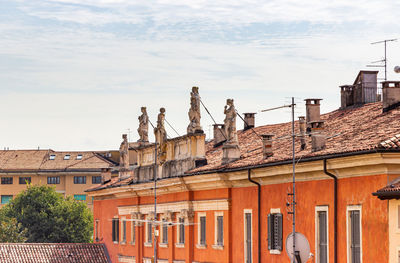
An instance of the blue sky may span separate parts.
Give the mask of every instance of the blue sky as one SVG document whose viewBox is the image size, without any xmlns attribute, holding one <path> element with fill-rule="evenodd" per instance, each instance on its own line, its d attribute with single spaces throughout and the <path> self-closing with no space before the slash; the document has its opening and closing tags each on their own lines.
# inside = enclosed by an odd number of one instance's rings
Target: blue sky
<svg viewBox="0 0 400 263">
<path fill-rule="evenodd" d="M 399 1 L 359 0 L 350 1 L 284 0 L 259 1 L 255 0 L 220 1 L 202 0 L 197 1 L 177 0 L 132 1 L 124 0 L 22 0 L 12 1 L 2 0 L 0 6 L 0 82 L 1 113 L 0 146 L 12 149 L 47 148 L 58 150 L 97 150 L 118 148 L 122 134 L 131 129 L 130 140 L 137 140 L 137 119 L 141 106 L 147 106 L 150 117 L 155 122 L 159 107 L 166 107 L 166 118 L 182 136 L 186 131 L 190 89 L 194 85 L 200 86 L 201 97 L 219 123 L 223 121 L 223 109 L 226 98 L 233 98 L 239 112 L 251 112 L 284 104 L 294 95 L 300 103 L 296 115 L 304 115 L 303 99 L 309 97 L 321 97 L 323 113 L 339 107 L 339 85 L 352 83 L 359 70 L 371 61 L 381 59 L 383 54 L 383 46 L 369 43 L 383 39 L 400 37 L 398 28 L 400 5 Z M 290 114 L 284 110 L 257 114 L 256 125 L 290 120 Z M 393 67 L 400 63 L 400 42 L 389 43 L 389 79 L 399 80 L 400 75 L 393 73 Z M 208 134 L 211 119 L 203 109 L 201 123 Z M 174 132 L 169 128 L 169 134 L 174 137 Z"/>
</svg>

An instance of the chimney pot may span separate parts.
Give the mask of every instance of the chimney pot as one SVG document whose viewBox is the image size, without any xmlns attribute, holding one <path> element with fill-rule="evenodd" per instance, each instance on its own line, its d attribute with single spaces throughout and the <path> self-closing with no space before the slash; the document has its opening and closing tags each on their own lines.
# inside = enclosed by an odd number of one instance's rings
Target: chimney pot
<svg viewBox="0 0 400 263">
<path fill-rule="evenodd" d="M 301 150 L 304 150 L 306 146 L 305 137 L 306 130 L 306 126 L 305 117 L 303 116 L 299 116 L 299 124 L 300 136 L 301 146 Z"/>
<path fill-rule="evenodd" d="M 226 135 L 224 133 L 224 125 L 222 124 L 214 124 L 213 127 L 214 146 L 215 147 L 216 147 L 220 145 L 224 142 L 226 141 Z"/>
<path fill-rule="evenodd" d="M 324 121 L 315 121 L 310 123 L 311 127 L 311 134 L 312 148 L 312 152 L 315 152 L 321 150 L 325 148 L 326 137 L 324 133 Z"/>
<path fill-rule="evenodd" d="M 244 129 L 243 129 L 244 131 L 255 127 L 255 114 L 257 113 L 244 113 Z"/>
<path fill-rule="evenodd" d="M 382 92 L 383 112 L 386 112 L 399 106 L 400 106 L 400 81 L 386 81 L 382 82 Z"/>
<path fill-rule="evenodd" d="M 264 159 L 269 157 L 273 155 L 272 144 L 272 137 L 275 135 L 271 134 L 264 134 L 262 135 L 261 135 L 263 143 L 263 153 Z"/>
</svg>

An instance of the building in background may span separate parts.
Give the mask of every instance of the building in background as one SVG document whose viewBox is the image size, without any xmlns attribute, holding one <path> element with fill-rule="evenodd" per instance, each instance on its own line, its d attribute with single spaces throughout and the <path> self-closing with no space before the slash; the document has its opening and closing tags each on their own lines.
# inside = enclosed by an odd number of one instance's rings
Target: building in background
<svg viewBox="0 0 400 263">
<path fill-rule="evenodd" d="M 214 126 L 214 139 L 206 144 L 204 134 L 200 132 L 189 133 L 181 137 L 158 140 L 156 156 L 154 143 L 139 143 L 134 147 L 137 154 L 137 163 L 113 178 L 86 191 L 94 198 L 94 217 L 95 241 L 106 243 L 112 262 L 150 262 L 154 256 L 154 245 L 153 234 L 157 233 L 157 262 L 246 262 L 288 262 L 289 258 L 285 251 L 286 239 L 292 230 L 292 220 L 290 204 L 292 200 L 292 156 L 291 123 L 255 126 L 255 115 L 250 113 L 245 114 L 245 129 L 236 132 L 234 116 L 230 113 L 234 102 L 230 100 L 225 108 L 225 122 Z M 325 263 L 398 262 L 398 247 L 395 242 L 398 218 L 396 200 L 391 207 L 371 194 L 400 177 L 400 145 L 392 139 L 400 137 L 400 85 L 394 82 L 383 82 L 382 101 L 378 101 L 376 73 L 363 71 L 358 75 L 355 86 L 342 87 L 342 103 L 340 109 L 320 115 L 320 99 L 307 99 L 305 116 L 295 122 L 296 186 L 296 231 L 305 235 L 311 246 L 312 262 Z M 154 168 L 157 175 L 157 213 L 154 212 Z M 162 138 L 162 125 L 157 125 L 155 137 Z M 364 85 L 362 79 L 375 79 L 375 85 Z M 159 161 L 155 167 L 155 155 Z M 158 116 L 162 123 L 163 116 Z"/>
<path fill-rule="evenodd" d="M 50 150 L 2 150 L 0 153 L 0 185 L 1 205 L 8 203 L 13 197 L 26 188 L 28 183 L 54 186 L 57 192 L 64 194 L 64 196 L 72 196 L 74 199 L 86 202 L 89 208 L 92 208 L 92 199 L 84 191 L 88 188 L 100 184 L 111 177 L 111 169 L 117 163 L 106 157 L 106 153 L 86 152 L 61 152 Z M 110 158 L 110 153 L 107 154 Z"/>
</svg>

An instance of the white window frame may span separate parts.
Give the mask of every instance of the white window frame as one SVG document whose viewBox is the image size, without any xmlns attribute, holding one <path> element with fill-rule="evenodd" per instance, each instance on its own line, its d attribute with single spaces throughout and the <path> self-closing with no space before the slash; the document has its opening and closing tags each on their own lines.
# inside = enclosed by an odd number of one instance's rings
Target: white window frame
<svg viewBox="0 0 400 263">
<path fill-rule="evenodd" d="M 207 226 L 207 221 L 206 212 L 198 212 L 197 215 L 197 222 L 198 220 L 197 229 L 197 242 L 196 247 L 199 249 L 205 249 L 207 247 L 207 237 L 206 239 L 206 244 L 202 244 L 200 243 L 201 235 L 201 223 L 200 219 L 201 217 L 205 217 L 206 219 L 206 228 Z M 205 229 L 205 230 L 206 238 L 207 236 L 207 229 Z"/>
<path fill-rule="evenodd" d="M 319 215 L 318 217 L 319 212 L 326 212 L 327 222 L 326 220 L 327 234 L 327 263 L 329 263 L 329 206 L 327 205 L 318 205 L 320 206 L 315 206 L 315 262 L 318 263 L 319 263 L 319 237 Z"/>
<path fill-rule="evenodd" d="M 247 248 L 246 243 L 246 238 L 247 234 L 246 227 L 246 214 L 249 213 L 251 214 L 251 219 L 253 222 L 253 218 L 252 209 L 244 209 L 243 212 L 243 222 L 244 232 L 243 230 L 244 236 L 243 235 L 244 239 L 243 241 L 244 245 L 244 263 L 246 263 Z M 251 221 L 251 238 L 252 236 L 251 245 L 251 262 L 253 262 L 253 228 L 253 224 Z"/>
<path fill-rule="evenodd" d="M 224 228 L 225 223 L 224 216 L 224 212 L 222 211 L 217 211 L 219 212 L 214 212 L 214 245 L 212 246 L 214 249 L 218 249 L 222 250 L 224 247 L 224 236 L 225 234 L 222 228 L 223 233 L 222 241 L 222 245 L 221 245 L 217 243 L 218 239 L 218 222 L 217 220 L 218 216 L 222 216 L 223 218 L 223 226 L 221 227 Z"/>
<path fill-rule="evenodd" d="M 132 213 L 131 217 L 132 221 L 131 222 L 131 229 L 130 233 L 131 237 L 131 241 L 130 243 L 131 245 L 135 245 L 136 239 L 136 221 L 134 221 L 134 217 Z"/>
<path fill-rule="evenodd" d="M 185 247 L 186 237 L 185 235 L 184 239 L 184 243 L 180 243 L 180 225 L 181 224 L 176 225 L 177 229 L 176 234 L 177 232 L 176 239 L 175 247 L 182 248 L 184 248 Z M 177 214 L 176 219 L 176 220 L 179 224 L 179 219 L 182 218 L 183 218 L 184 225 L 185 223 L 186 225 L 186 220 L 183 214 Z M 186 233 L 183 234 L 186 235 Z M 185 224 L 184 227 L 185 229 Z"/>
<path fill-rule="evenodd" d="M 120 220 L 120 244 L 126 244 L 127 240 L 127 224 L 126 217 L 121 217 Z M 124 221 L 125 223 L 125 241 L 124 238 Z"/>
<path fill-rule="evenodd" d="M 167 242 L 165 243 L 163 242 L 164 236 L 164 232 L 163 230 L 164 224 L 160 224 L 160 229 L 159 229 L 161 233 L 160 238 L 159 246 L 162 247 L 167 248 L 168 246 L 168 224 L 167 227 Z M 167 223 L 168 221 L 166 215 L 164 215 L 161 217 L 161 221 L 166 220 Z"/>
<path fill-rule="evenodd" d="M 363 261 L 362 245 L 363 241 L 362 236 L 362 206 L 360 205 L 348 205 L 346 209 L 346 226 L 347 246 L 347 262 L 350 263 L 351 263 L 351 255 L 350 257 L 351 252 L 350 241 L 351 243 L 350 232 L 350 225 L 351 225 L 349 221 L 350 221 L 350 211 L 356 211 L 356 210 L 360 211 L 360 263 L 364 262 Z"/>
<path fill-rule="evenodd" d="M 150 222 L 149 223 L 150 219 L 150 215 L 148 215 L 146 216 L 145 229 L 145 239 L 144 246 L 147 247 L 152 247 L 153 243 L 153 237 L 151 237 L 151 242 L 148 242 L 149 238 L 148 235 L 148 230 Z M 153 225 L 152 226 L 153 228 Z"/>
</svg>

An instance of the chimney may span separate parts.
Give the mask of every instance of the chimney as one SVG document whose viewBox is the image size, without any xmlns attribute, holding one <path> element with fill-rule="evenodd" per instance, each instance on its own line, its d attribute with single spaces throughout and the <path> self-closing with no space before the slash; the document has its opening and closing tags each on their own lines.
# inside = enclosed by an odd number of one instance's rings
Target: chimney
<svg viewBox="0 0 400 263">
<path fill-rule="evenodd" d="M 224 133 L 224 125 L 222 124 L 214 124 L 213 127 L 214 146 L 215 147 L 222 145 L 222 143 L 226 141 L 226 137 Z"/>
<path fill-rule="evenodd" d="M 352 85 L 342 85 L 344 86 L 340 86 L 341 90 L 341 105 L 340 109 L 344 109 L 354 104 L 354 98 L 353 94 L 354 86 Z"/>
<path fill-rule="evenodd" d="M 265 159 L 273 155 L 272 144 L 272 137 L 275 135 L 269 134 L 264 134 L 260 136 L 262 136 L 263 148 L 263 155 L 264 159 Z"/>
<path fill-rule="evenodd" d="M 325 148 L 325 144 L 326 138 L 324 132 L 324 121 L 318 120 L 320 121 L 314 121 L 310 123 L 311 127 L 311 132 L 312 148 L 312 152 L 315 152 L 321 150 Z"/>
<path fill-rule="evenodd" d="M 399 106 L 400 106 L 400 81 L 383 81 L 382 84 L 383 112 L 386 112 L 391 110 Z"/>
<path fill-rule="evenodd" d="M 320 101 L 323 99 L 305 99 L 306 103 L 306 118 L 307 128 L 307 132 L 309 132 L 311 128 L 310 123 L 312 122 L 319 121 L 320 119 Z"/>
<path fill-rule="evenodd" d="M 301 145 L 301 150 L 304 150 L 306 146 L 305 137 L 306 130 L 306 126 L 305 117 L 303 116 L 299 116 L 299 128 Z"/>
<path fill-rule="evenodd" d="M 245 131 L 251 128 L 254 128 L 255 126 L 255 114 L 257 113 L 244 113 L 244 128 L 243 130 Z"/>
</svg>

